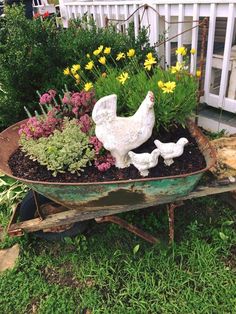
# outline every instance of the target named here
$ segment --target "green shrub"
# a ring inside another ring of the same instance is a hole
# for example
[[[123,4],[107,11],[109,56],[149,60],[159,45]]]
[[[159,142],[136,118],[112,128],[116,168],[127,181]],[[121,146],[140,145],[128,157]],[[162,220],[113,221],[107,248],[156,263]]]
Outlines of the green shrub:
[[[110,25],[106,28],[101,28],[97,27],[92,19],[88,20],[86,18],[86,22],[82,20],[72,20],[70,23],[69,28],[62,31],[59,38],[60,46],[64,52],[63,57],[68,66],[78,62],[83,66],[87,63],[86,56],[89,52],[90,56],[94,50],[101,45],[112,48],[113,55],[117,54],[122,51],[126,51],[128,47],[136,49],[136,56],[140,62],[150,50],[154,53],[154,47],[150,46],[146,28],[141,29],[136,39],[135,36],[133,23],[130,23],[126,34],[117,32],[115,26]]]
[[[137,58],[141,60],[148,51],[153,51],[148,42],[147,31],[143,29],[135,40],[133,26],[131,25],[127,35],[119,33],[112,26],[104,29],[96,27],[93,21],[72,21],[68,29],[57,29],[54,19],[39,19],[29,20],[24,17],[24,10],[22,6],[15,6],[6,8],[6,17],[0,21],[0,129],[25,117],[25,113],[22,107],[26,106],[31,112],[36,108],[38,100],[36,90],[39,90],[42,94],[49,89],[61,90],[66,82],[69,90],[75,89],[75,84],[74,79],[63,76],[63,71],[66,67],[82,60],[82,66],[87,62],[85,57],[88,52],[93,52],[99,45],[110,46],[116,54],[117,53],[131,47],[136,49]],[[88,80],[90,73],[87,72]]]
[[[25,19],[23,7],[19,6],[14,6],[6,9],[6,16],[1,23],[0,34],[0,76],[1,88],[4,92],[0,93],[0,126],[6,126],[26,116],[22,107],[26,106],[33,109],[37,102],[37,97],[36,90],[47,90],[48,87],[53,88],[64,86],[63,77],[60,70],[64,68],[64,63],[58,42],[58,31],[53,20],[46,19],[42,21],[40,19],[34,20]]]
[[[42,165],[47,167],[49,169],[55,177],[58,172],[63,172],[68,171],[72,173],[83,171],[83,168],[90,164],[96,155],[89,142],[89,136],[81,131],[76,119],[69,120],[69,119],[65,117],[62,131],[55,130],[53,134],[48,137],[42,137],[35,140],[31,138],[27,140],[26,136],[22,135],[20,143],[22,151],[24,151],[32,160],[37,161]]]

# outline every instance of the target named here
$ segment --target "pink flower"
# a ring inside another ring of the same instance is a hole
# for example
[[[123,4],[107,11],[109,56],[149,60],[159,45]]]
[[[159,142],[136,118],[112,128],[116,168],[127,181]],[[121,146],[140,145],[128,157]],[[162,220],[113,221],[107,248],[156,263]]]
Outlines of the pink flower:
[[[106,171],[111,168],[111,165],[112,167],[115,163],[115,160],[109,152],[105,152],[107,153],[103,156],[98,156],[97,160],[95,160],[95,167],[100,171]]]
[[[108,170],[109,168],[110,170],[111,164],[109,162],[106,162],[96,165],[97,169],[102,172],[104,172]]]
[[[47,91],[49,92],[48,93],[51,97],[55,98],[56,94],[57,94],[55,90],[51,89]]]
[[[92,136],[89,141],[94,147],[96,155],[97,153],[98,155],[100,151],[103,147],[103,144],[100,142],[96,136]]]
[[[82,132],[87,133],[88,133],[91,128],[91,124],[92,125],[90,117],[86,114],[84,114],[79,120],[80,127]]]
[[[65,93],[63,98],[62,101],[64,104],[70,104],[71,98],[71,93]]]
[[[53,97],[49,94],[48,93],[44,93],[40,98],[39,102],[41,103],[39,104],[49,104],[51,101]]]

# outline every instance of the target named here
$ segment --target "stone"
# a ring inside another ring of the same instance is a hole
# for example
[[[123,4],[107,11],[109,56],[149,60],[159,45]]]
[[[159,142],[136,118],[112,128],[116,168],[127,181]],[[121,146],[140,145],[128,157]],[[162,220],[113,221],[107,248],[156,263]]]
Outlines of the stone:
[[[20,249],[18,244],[16,244],[12,247],[7,249],[0,250],[0,272],[2,272],[9,269],[13,269],[19,256]]]
[[[150,90],[134,115],[129,117],[118,117],[116,113],[117,105],[117,96],[114,94],[104,97],[97,101],[92,112],[92,118],[96,125],[95,128],[95,133],[97,137],[102,143],[105,149],[107,149],[116,160],[115,165],[119,168],[124,168],[130,166],[130,160],[128,154],[128,152],[138,147],[147,141],[151,136],[155,121],[154,106],[154,96]]]

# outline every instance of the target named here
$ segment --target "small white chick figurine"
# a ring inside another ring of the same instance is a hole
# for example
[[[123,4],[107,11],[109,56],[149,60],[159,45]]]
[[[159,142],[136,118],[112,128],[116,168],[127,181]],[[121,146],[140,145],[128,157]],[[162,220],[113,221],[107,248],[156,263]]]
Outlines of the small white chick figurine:
[[[176,143],[172,142],[168,143],[162,143],[161,141],[157,140],[153,141],[156,146],[160,151],[160,155],[163,157],[165,165],[169,166],[174,162],[173,159],[182,155],[184,150],[184,146],[188,143],[188,140],[185,138],[180,138]]]
[[[158,163],[158,158],[160,154],[160,150],[159,149],[155,149],[150,153],[142,153],[138,154],[131,151],[128,152],[128,156],[130,157],[131,162],[139,171],[141,176],[146,177],[144,176],[148,176],[149,172],[148,169],[155,167]]]

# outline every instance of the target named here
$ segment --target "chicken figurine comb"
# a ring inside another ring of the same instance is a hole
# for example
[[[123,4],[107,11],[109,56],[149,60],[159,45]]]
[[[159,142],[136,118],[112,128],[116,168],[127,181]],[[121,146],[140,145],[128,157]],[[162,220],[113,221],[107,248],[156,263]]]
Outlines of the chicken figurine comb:
[[[165,165],[169,166],[175,161],[172,159],[178,157],[182,155],[184,150],[184,146],[188,143],[188,140],[185,138],[180,138],[176,143],[172,142],[166,143],[162,143],[161,141],[157,140],[153,141],[156,146],[160,151],[160,155],[163,157]]]
[[[139,171],[141,176],[146,177],[144,176],[148,176],[149,172],[148,169],[155,167],[158,163],[158,158],[160,154],[160,150],[159,149],[155,149],[150,153],[142,153],[138,154],[131,151],[127,154],[130,158],[131,162]]]
[[[150,90],[133,116],[127,117],[118,117],[116,113],[117,105],[117,97],[115,94],[103,97],[96,102],[92,114],[92,118],[96,125],[95,128],[95,133],[100,142],[102,142],[105,149],[107,149],[116,160],[115,165],[119,168],[124,168],[130,166],[130,159],[128,155],[128,152],[138,147],[147,141],[151,136],[155,121],[154,108],[154,96]]]

